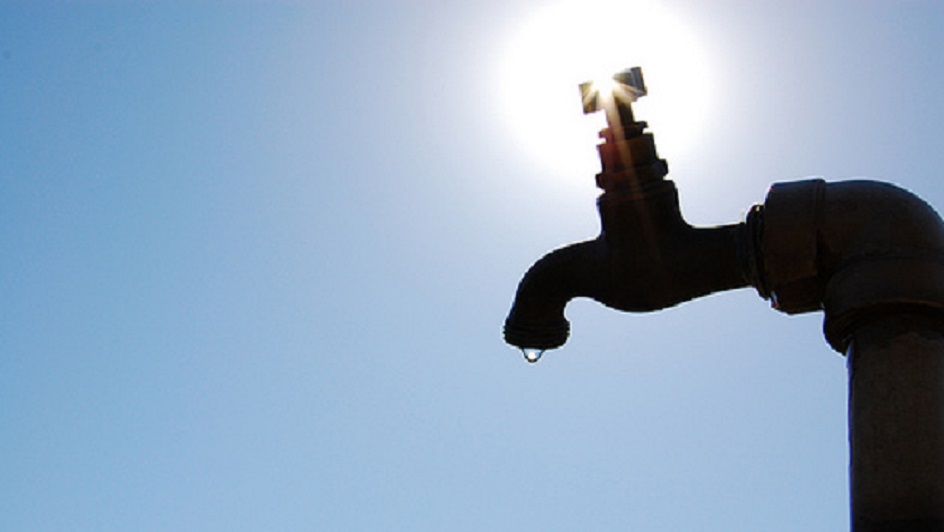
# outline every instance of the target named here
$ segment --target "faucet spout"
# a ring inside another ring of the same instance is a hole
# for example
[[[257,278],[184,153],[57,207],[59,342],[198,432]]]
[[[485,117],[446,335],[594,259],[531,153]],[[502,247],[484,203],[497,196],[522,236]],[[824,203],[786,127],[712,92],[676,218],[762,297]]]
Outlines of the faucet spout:
[[[564,315],[566,304],[575,297],[588,297],[614,309],[630,312],[647,312],[667,308],[710,293],[752,285],[756,269],[750,263],[751,230],[748,222],[719,227],[695,228],[686,223],[680,214],[677,192],[671,180],[660,180],[643,187],[610,190],[600,196],[598,204],[602,225],[601,233],[596,239],[564,247],[548,254],[532,266],[520,282],[512,308],[505,322],[504,336],[507,343],[521,348],[550,349],[562,346],[569,336],[569,324]]]
[[[591,285],[597,281],[605,270],[607,250],[604,241],[597,239],[570,245],[551,252],[535,263],[524,276],[519,284],[514,303],[504,325],[504,337],[506,342],[517,347],[543,350],[558,348],[568,340],[570,325],[564,314],[565,305],[573,298],[588,295],[596,291]]]

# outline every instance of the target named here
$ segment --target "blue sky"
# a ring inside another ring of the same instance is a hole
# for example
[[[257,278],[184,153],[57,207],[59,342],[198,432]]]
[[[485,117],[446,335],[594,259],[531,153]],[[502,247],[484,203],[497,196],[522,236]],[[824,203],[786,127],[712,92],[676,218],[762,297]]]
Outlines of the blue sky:
[[[0,530],[839,530],[848,526],[844,359],[825,346],[819,314],[788,317],[772,311],[751,289],[720,294],[652,315],[626,315],[580,300],[569,305],[572,341],[532,366],[501,341],[500,329],[521,273],[546,251],[597,234],[593,172],[562,179],[509,124],[515,105],[499,91],[510,44],[548,5],[536,2],[5,2],[0,11],[0,367]],[[711,98],[701,127],[685,142],[672,139],[680,121],[657,113],[659,78],[650,78],[650,124],[679,189],[686,218],[699,225],[736,222],[773,182],[819,176],[832,180],[866,177],[896,182],[941,207],[944,124],[941,2],[677,2],[660,3],[691,31],[710,76]],[[594,138],[573,149],[593,152]]]

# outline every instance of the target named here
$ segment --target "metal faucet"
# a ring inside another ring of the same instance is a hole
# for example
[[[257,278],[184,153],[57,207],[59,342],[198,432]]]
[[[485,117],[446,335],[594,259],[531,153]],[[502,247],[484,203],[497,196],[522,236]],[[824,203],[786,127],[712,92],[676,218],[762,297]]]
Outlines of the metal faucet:
[[[602,228],[596,239],[565,247],[546,255],[531,268],[521,281],[515,301],[504,327],[505,341],[524,349],[550,349],[562,346],[569,335],[569,324],[563,314],[567,302],[576,297],[589,297],[613,309],[635,312],[654,311],[718,291],[748,286],[756,276],[756,267],[749,262],[752,227],[756,231],[756,223],[744,223],[712,228],[693,228],[682,218],[675,183],[666,179],[668,164],[658,156],[653,135],[644,131],[648,124],[634,119],[631,103],[647,93],[640,68],[636,67],[614,76],[615,85],[610,94],[601,94],[590,81],[580,86],[585,113],[605,110],[608,127],[599,133],[604,142],[597,146],[603,170],[596,176],[596,184],[604,191],[597,201]]]
[[[645,132],[647,124],[634,118],[631,103],[648,92],[638,66],[613,76],[614,87],[606,93],[590,82],[580,85],[585,113],[605,110],[607,121],[598,149],[603,170],[596,176],[601,232],[597,238],[553,251],[535,263],[522,279],[504,327],[505,342],[523,349],[542,351],[563,346],[570,332],[564,309],[572,298],[587,297],[620,311],[647,312],[665,308],[715,292],[751,286],[778,311],[792,314],[824,310],[824,334],[830,346],[847,357],[849,380],[850,486],[853,531],[944,531],[944,222],[927,203],[897,186],[873,181],[826,182],[820,179],[773,184],[763,205],[753,206],[742,223],[697,229],[682,219],[676,186],[666,178],[669,166],[658,156],[652,134]]]

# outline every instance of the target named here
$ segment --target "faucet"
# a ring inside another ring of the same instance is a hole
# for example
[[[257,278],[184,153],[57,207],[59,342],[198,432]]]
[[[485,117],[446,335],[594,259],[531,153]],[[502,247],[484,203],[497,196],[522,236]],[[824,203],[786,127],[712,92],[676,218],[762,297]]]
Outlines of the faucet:
[[[641,71],[637,66],[613,76],[613,86],[604,92],[597,83],[580,85],[585,114],[604,109],[607,121],[598,149],[602,168],[596,179],[601,230],[597,238],[558,249],[538,260],[523,277],[504,325],[505,342],[522,349],[531,363],[545,350],[564,346],[571,328],[563,312],[571,298],[588,297],[617,310],[637,313],[659,310],[718,291],[751,286],[778,311],[790,314],[824,311],[824,336],[831,347],[846,357],[849,376],[850,501],[852,530],[859,532],[902,530],[944,531],[944,223],[934,209],[912,193],[889,183],[862,180],[831,183],[816,179],[772,184],[763,205],[754,205],[740,223],[708,228],[691,227],[681,216],[676,186],[667,178],[668,164],[657,155],[653,135],[633,115],[631,104],[647,93]]]
[[[564,316],[565,305],[575,297],[588,297],[617,310],[632,312],[647,312],[666,308],[713,292],[744,287],[756,282],[756,266],[750,262],[753,235],[758,230],[756,216],[749,216],[745,222],[721,227],[697,228],[691,226],[681,216],[676,185],[666,178],[669,165],[658,156],[653,135],[645,131],[648,124],[634,119],[631,103],[647,93],[640,68],[636,67],[615,75],[609,93],[598,88],[599,82],[588,82],[581,85],[585,114],[604,109],[608,127],[599,133],[604,142],[597,146],[603,170],[596,177],[597,186],[603,190],[597,202],[601,223],[601,234],[595,239],[565,247],[550,253],[533,265],[520,282],[513,306],[504,326],[504,337],[509,344],[530,350],[543,350],[561,347],[569,335],[569,323]]]

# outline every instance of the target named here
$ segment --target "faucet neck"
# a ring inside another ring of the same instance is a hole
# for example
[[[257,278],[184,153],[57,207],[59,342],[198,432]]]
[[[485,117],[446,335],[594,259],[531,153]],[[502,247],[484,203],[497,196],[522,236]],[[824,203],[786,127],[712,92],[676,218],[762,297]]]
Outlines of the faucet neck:
[[[597,146],[602,168],[596,177],[597,186],[607,192],[628,189],[641,189],[652,183],[661,181],[668,173],[668,166],[666,160],[660,158],[657,152],[653,135],[645,132],[646,122],[617,122],[609,119],[609,127],[599,132],[603,142]]]

